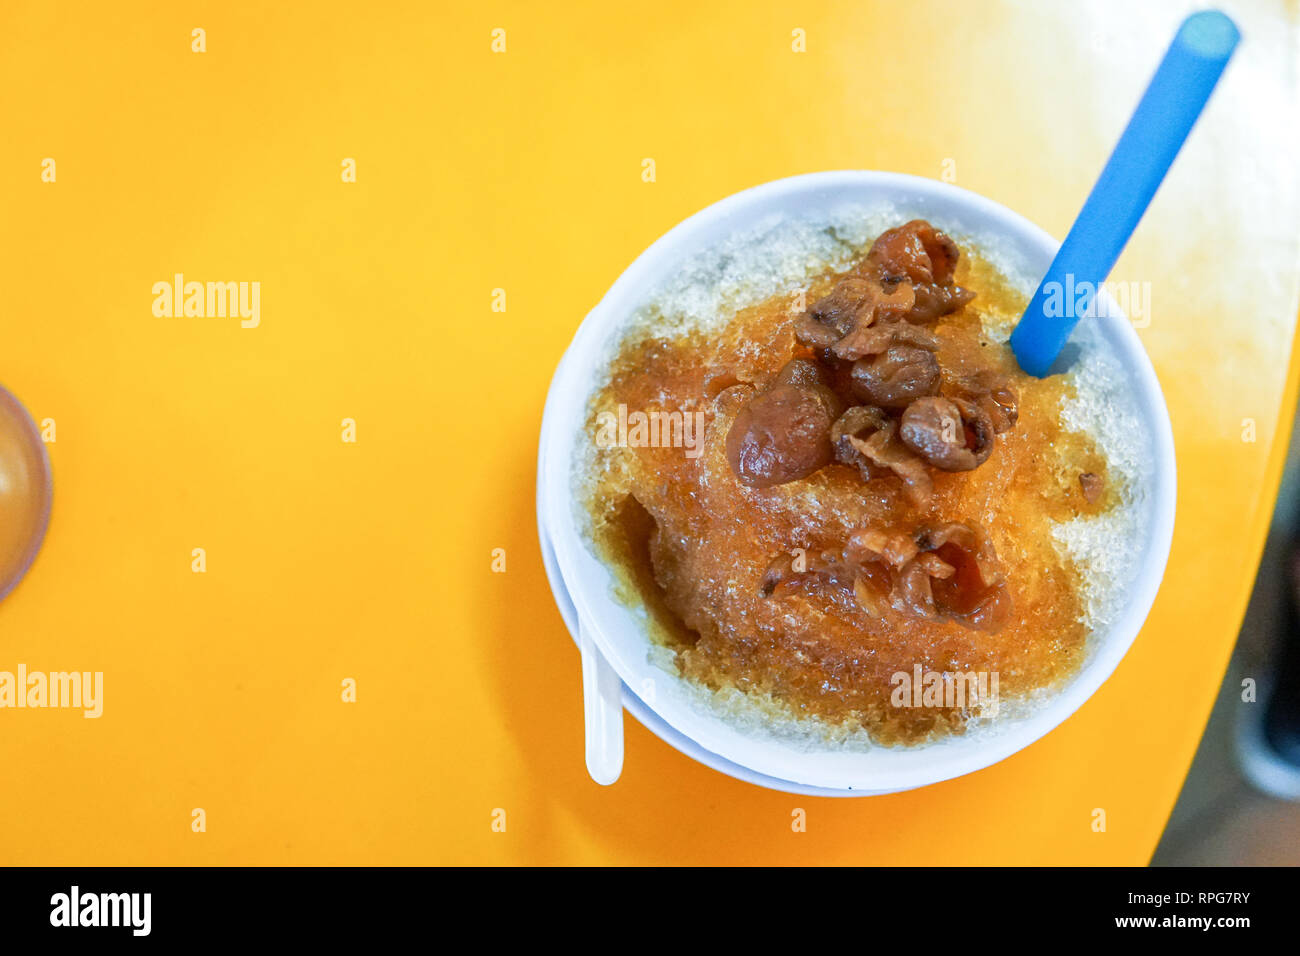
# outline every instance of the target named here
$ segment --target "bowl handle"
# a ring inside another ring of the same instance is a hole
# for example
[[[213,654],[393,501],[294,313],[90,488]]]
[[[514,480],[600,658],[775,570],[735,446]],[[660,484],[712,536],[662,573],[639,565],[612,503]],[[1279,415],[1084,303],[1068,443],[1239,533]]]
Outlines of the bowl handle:
[[[617,673],[605,660],[596,647],[585,624],[579,622],[583,683],[586,748],[586,765],[593,780],[600,785],[612,785],[620,776],[624,756],[623,713],[621,701],[622,682]]]

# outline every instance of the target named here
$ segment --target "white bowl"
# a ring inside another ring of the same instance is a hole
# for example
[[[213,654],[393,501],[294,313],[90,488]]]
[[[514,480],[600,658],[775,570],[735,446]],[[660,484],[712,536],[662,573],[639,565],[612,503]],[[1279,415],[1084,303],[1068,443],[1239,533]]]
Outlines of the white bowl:
[[[994,764],[1041,738],[1075,712],[1113,672],[1136,637],[1154,601],[1167,562],[1174,522],[1176,470],[1170,421],[1155,373],[1129,321],[1106,295],[1101,315],[1083,321],[1095,323],[1102,342],[1114,354],[1131,385],[1136,408],[1151,438],[1149,476],[1133,574],[1111,629],[1094,637],[1091,652],[1075,678],[1029,716],[990,731],[913,748],[874,748],[865,752],[807,748],[743,732],[701,705],[689,686],[649,662],[649,640],[643,616],[614,598],[612,573],[585,542],[574,500],[572,469],[587,418],[587,403],[601,379],[601,363],[637,309],[696,255],[780,215],[801,217],[851,206],[894,205],[958,235],[997,236],[1001,253],[1018,262],[1036,281],[1046,270],[1060,243],[1027,220],[992,201],[947,184],[899,174],[861,171],[808,174],[765,184],[728,197],[680,223],[636,259],[583,322],[555,373],[544,410],[539,457],[538,514],[541,543],[555,597],[576,640],[581,629],[622,682],[622,704],[653,732],[683,752],[723,772],[771,788],[818,795],[860,795],[896,792],[950,779]]]

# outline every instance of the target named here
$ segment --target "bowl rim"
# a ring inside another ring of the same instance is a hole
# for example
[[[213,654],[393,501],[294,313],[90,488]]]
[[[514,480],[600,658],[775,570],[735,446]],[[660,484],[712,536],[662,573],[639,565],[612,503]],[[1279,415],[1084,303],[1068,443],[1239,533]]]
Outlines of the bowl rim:
[[[655,736],[683,754],[718,772],[742,781],[771,789],[794,794],[837,798],[869,795],[866,791],[856,790],[819,788],[765,775],[706,750],[689,737],[676,730],[650,709],[620,680],[622,706]],[[565,587],[548,537],[542,537],[539,542],[545,572],[555,596],[560,615],[576,646],[580,646],[576,613]]]
[[[931,201],[962,207],[994,232],[1013,235],[1050,261],[1060,243],[1029,220],[994,201],[951,184],[895,172],[840,170],[805,174],[772,181],[732,194],[688,217],[649,246],[623,272],[580,325],[558,366],[547,395],[540,437],[538,504],[539,532],[552,549],[565,595],[639,708],[661,720],[672,732],[713,756],[744,771],[743,779],[769,786],[764,777],[805,790],[859,794],[893,792],[936,783],[993,765],[1044,737],[1078,710],[1109,678],[1132,645],[1151,610],[1165,570],[1172,541],[1176,501],[1176,466],[1171,424],[1157,376],[1134,328],[1107,293],[1104,314],[1090,320],[1102,325],[1130,379],[1140,415],[1150,428],[1154,457],[1144,561],[1139,561],[1125,606],[1108,632],[1102,635],[1081,670],[1036,711],[972,742],[960,737],[916,748],[873,748],[870,769],[859,775],[847,770],[809,769],[823,751],[800,753],[776,740],[740,732],[718,715],[699,708],[646,700],[636,689],[635,676],[653,664],[629,660],[604,632],[603,622],[624,619],[640,632],[645,650],[650,644],[632,609],[615,603],[607,579],[592,582],[581,568],[583,552],[594,561],[576,521],[569,459],[550,451],[576,436],[566,435],[560,422],[573,422],[575,408],[583,416],[595,382],[574,356],[600,356],[601,339],[628,317],[624,299],[634,299],[650,273],[681,260],[680,248],[702,231],[737,230],[746,211],[815,193],[846,194],[908,195],[915,205]]]

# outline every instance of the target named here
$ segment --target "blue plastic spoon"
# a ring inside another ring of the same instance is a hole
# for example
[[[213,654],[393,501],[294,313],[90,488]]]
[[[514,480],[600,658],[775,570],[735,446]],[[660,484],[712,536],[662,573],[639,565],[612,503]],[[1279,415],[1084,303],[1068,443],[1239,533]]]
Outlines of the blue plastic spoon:
[[[1204,11],[1185,18],[1093,189],[1009,340],[1021,368],[1038,377],[1047,375],[1081,316],[1091,313],[1092,297],[1087,290],[1097,290],[1108,276],[1210,96],[1241,37],[1233,21],[1219,11]],[[1062,289],[1083,290],[1082,305],[1063,301]]]

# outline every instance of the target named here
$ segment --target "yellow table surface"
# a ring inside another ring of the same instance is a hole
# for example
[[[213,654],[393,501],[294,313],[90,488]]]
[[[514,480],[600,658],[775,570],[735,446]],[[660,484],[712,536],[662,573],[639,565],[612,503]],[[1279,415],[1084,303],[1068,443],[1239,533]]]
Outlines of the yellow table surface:
[[[0,709],[0,862],[25,864],[334,863],[1146,863],[1179,790],[1236,636],[1275,495],[1297,387],[1291,346],[1297,313],[1297,4],[1226,2],[1246,36],[1236,60],[1113,276],[1152,284],[1152,323],[1141,332],[1167,393],[1179,457],[1179,515],[1166,582],[1137,644],[1099,694],[1049,737],[991,769],[913,793],[850,801],[794,797],[734,781],[681,756],[629,719],[624,777],[611,789],[592,784],[583,766],[579,661],[543,578],[533,514],[536,441],[545,387],[577,323],[640,250],[682,218],[741,188],[793,174],[844,167],[945,174],[1063,236],[1188,3],[1105,2],[500,4],[13,3],[0,11],[0,206],[3,210],[0,380],[55,429],[53,524],[32,573],[0,607],[0,670],[103,671],[103,717],[56,709]],[[155,318],[152,285],[181,272],[190,279],[261,282],[261,325],[247,330],[232,318]],[[492,549],[506,548],[507,573],[492,573]],[[807,833],[791,832],[793,808],[807,810]],[[207,573],[192,572],[193,548],[206,549]],[[341,441],[342,419],[356,420],[357,442]],[[492,312],[493,289],[506,289],[507,313]],[[657,182],[642,182],[642,159],[656,160]],[[356,159],[357,182],[342,182],[343,159]],[[206,30],[206,53],[192,52],[193,28]],[[357,681],[357,703],[340,700],[346,678]],[[1093,808],[1106,810],[1107,832],[1093,832]],[[506,52],[492,52],[492,30],[505,29]],[[56,181],[42,182],[43,159],[55,159]]]

